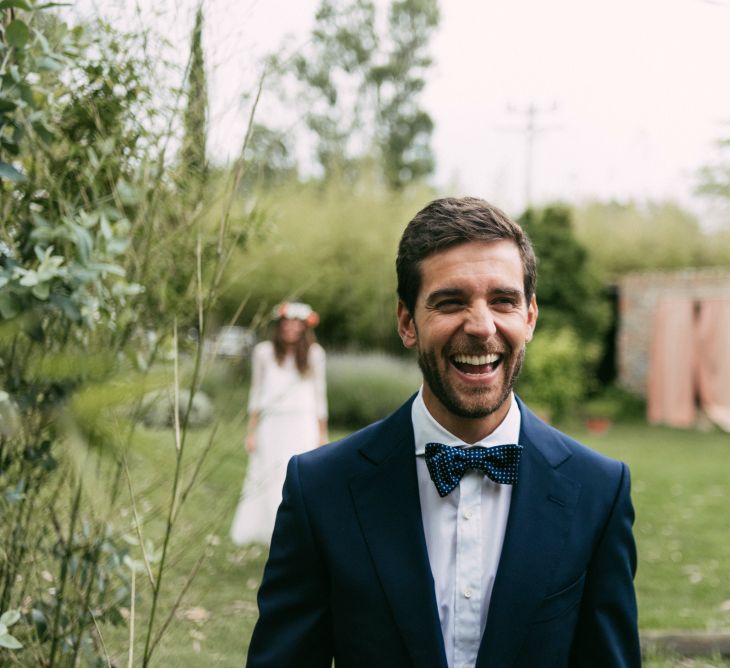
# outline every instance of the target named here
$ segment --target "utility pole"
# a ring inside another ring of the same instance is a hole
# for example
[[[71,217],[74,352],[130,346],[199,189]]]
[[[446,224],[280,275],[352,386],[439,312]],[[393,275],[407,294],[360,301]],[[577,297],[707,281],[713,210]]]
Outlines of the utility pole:
[[[538,135],[554,128],[537,126],[537,117],[541,114],[552,113],[556,111],[557,107],[555,103],[549,108],[545,109],[541,109],[531,102],[525,109],[519,109],[511,105],[508,106],[509,113],[518,114],[525,117],[525,124],[519,131],[524,132],[526,144],[525,167],[525,208],[529,208],[532,204],[534,155],[535,141]]]

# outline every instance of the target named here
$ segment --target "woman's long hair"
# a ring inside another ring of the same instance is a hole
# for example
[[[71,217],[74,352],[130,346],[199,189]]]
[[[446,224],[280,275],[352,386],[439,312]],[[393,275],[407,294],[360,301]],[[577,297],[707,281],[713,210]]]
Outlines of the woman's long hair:
[[[311,327],[306,326],[299,340],[294,346],[294,352],[295,362],[298,370],[301,375],[307,375],[310,369],[309,360],[309,351],[312,344],[316,342],[316,338],[314,332]],[[283,364],[287,351],[287,346],[282,339],[281,332],[281,325],[283,318],[276,321],[273,326],[271,340],[273,344],[275,355],[277,362],[280,366]]]

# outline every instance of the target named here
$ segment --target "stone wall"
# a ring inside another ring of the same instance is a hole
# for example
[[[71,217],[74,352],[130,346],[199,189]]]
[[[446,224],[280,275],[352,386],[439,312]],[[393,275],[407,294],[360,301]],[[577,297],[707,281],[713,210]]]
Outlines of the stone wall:
[[[666,272],[631,274],[624,276],[619,283],[618,333],[617,337],[618,359],[618,380],[622,386],[641,395],[646,396],[651,331],[654,314],[657,305],[662,298],[686,298],[698,301],[705,299],[730,299],[730,269],[703,269]]]

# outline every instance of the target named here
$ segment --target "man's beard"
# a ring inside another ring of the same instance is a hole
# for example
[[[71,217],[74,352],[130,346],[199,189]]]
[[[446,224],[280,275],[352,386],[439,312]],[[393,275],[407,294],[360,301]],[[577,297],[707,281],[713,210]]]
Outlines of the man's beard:
[[[515,356],[503,357],[500,365],[505,365],[508,361],[512,361],[511,369],[505,368],[504,384],[501,392],[497,398],[489,403],[485,403],[487,391],[477,391],[467,397],[458,393],[453,386],[446,381],[446,374],[440,372],[436,359],[436,355],[431,351],[418,350],[418,363],[423,375],[424,381],[441,404],[451,413],[459,417],[473,419],[486,417],[494,413],[502,406],[509,396],[523,366],[525,351],[524,345]],[[450,364],[447,358],[446,365]]]

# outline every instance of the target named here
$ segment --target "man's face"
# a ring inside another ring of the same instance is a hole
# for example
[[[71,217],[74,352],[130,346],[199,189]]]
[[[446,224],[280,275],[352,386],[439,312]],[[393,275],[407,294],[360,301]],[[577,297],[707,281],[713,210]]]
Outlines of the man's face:
[[[469,434],[489,432],[499,424],[509,409],[508,397],[521,367],[526,343],[532,338],[538,311],[534,295],[528,304],[524,295],[522,262],[517,245],[510,240],[492,242],[469,242],[452,247],[428,257],[420,263],[421,285],[413,315],[401,301],[398,306],[399,333],[406,347],[417,349],[419,362],[424,378],[424,400],[431,414],[445,427],[458,436],[466,430]]]

